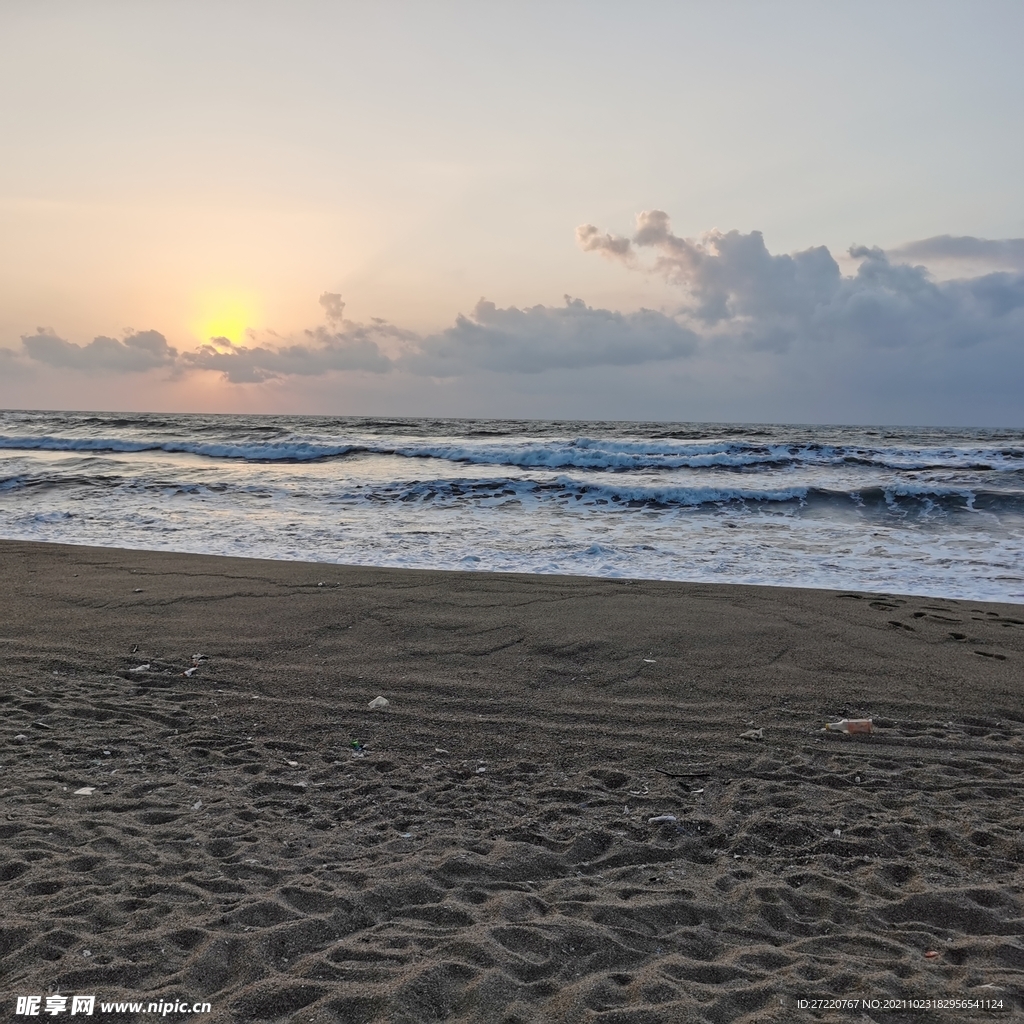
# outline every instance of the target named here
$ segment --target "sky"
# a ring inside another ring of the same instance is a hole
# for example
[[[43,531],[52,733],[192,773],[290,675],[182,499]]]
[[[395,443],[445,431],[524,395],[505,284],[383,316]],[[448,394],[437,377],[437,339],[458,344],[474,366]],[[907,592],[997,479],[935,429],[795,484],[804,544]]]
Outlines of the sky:
[[[1024,426],[1024,167],[1024,4],[996,1],[535,3],[102,2],[5,1],[0,14],[0,407],[70,409]]]

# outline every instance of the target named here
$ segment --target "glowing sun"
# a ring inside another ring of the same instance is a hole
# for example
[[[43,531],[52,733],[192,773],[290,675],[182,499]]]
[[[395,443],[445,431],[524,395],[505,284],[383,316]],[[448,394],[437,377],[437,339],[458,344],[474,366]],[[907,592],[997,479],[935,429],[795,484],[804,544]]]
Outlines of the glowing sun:
[[[210,293],[201,297],[197,303],[197,314],[194,319],[194,333],[204,342],[217,337],[226,338],[236,345],[244,340],[246,329],[255,326],[257,318],[255,311],[255,304],[247,297],[236,294]]]

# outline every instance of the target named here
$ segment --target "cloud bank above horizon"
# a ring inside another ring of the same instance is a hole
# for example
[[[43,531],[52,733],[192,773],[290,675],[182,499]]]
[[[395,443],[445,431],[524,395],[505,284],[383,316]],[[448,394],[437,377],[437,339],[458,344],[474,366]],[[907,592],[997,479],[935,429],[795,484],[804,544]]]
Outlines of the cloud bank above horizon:
[[[710,231],[693,240],[675,235],[664,210],[640,212],[629,238],[584,223],[576,231],[578,246],[635,272],[659,277],[677,289],[679,301],[675,309],[622,312],[589,305],[567,295],[562,306],[500,307],[485,299],[440,332],[421,334],[376,318],[367,324],[346,319],[343,297],[328,291],[320,296],[325,322],[291,337],[255,331],[244,345],[216,337],[192,351],[179,351],[158,330],[126,331],[122,339],[100,336],[79,345],[44,327],[21,337],[21,348],[4,351],[6,367],[42,367],[91,375],[135,375],[158,372],[177,380],[198,372],[216,372],[230,385],[258,385],[289,378],[311,378],[358,373],[452,380],[483,375],[514,376],[662,364],[699,369],[704,375],[756,353],[768,354],[779,369],[790,363],[804,374],[826,375],[851,362],[871,363],[882,351],[914,360],[931,377],[954,381],[969,363],[972,373],[987,366],[994,375],[1021,377],[1024,360],[1024,240],[941,236],[908,243],[887,253],[877,247],[851,246],[847,255],[859,263],[856,273],[844,276],[828,248],[821,245],[790,254],[771,254],[760,232]],[[931,276],[927,263],[964,261],[1000,268],[944,281]]]

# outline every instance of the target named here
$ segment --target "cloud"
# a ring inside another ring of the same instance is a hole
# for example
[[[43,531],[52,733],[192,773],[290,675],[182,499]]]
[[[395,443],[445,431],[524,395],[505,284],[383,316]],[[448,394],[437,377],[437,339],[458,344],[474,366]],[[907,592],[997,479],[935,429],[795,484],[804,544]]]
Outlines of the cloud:
[[[406,332],[388,331],[389,325],[367,327],[355,324],[355,329],[333,333],[322,327],[305,332],[308,342],[271,347],[235,345],[225,338],[212,339],[194,352],[184,353],[180,361],[184,368],[219,371],[231,383],[256,383],[287,376],[318,376],[334,371],[365,371],[375,373],[387,373],[392,367],[391,360],[383,353],[373,334],[385,335],[396,332],[404,336]]]
[[[929,238],[911,242],[889,251],[889,255],[899,260],[919,260],[926,264],[937,262],[951,262],[987,265],[1024,271],[1024,238],[990,240],[969,236],[940,235]]]
[[[343,313],[346,305],[339,293],[323,292],[319,299],[319,303],[324,310],[326,319],[329,325],[342,325],[344,321]]]
[[[401,358],[400,365],[411,372],[438,377],[453,377],[477,370],[532,374],[555,369],[634,365],[677,358],[693,352],[697,339],[693,332],[662,313],[646,309],[628,314],[589,307],[582,300],[566,297],[562,307],[498,308],[494,303],[481,299],[470,316],[459,315],[452,327],[423,339],[418,349]]]
[[[626,258],[632,255],[630,240],[622,236],[615,236],[607,233],[603,234],[593,225],[588,224],[577,227],[576,232],[577,243],[585,251],[597,251],[613,258]]]
[[[697,340],[692,332],[666,315],[648,309],[626,314],[589,307],[580,300],[567,297],[562,307],[501,308],[482,298],[469,316],[459,315],[452,327],[425,337],[375,318],[368,325],[344,320],[344,303],[337,293],[325,293],[319,298],[329,324],[305,331],[305,341],[289,344],[234,345],[226,339],[216,339],[180,357],[179,364],[185,368],[220,371],[233,383],[253,383],[286,376],[318,376],[334,371],[359,370],[381,374],[396,369],[418,376],[457,377],[483,370],[528,374],[553,369],[636,364],[677,358],[692,351]]]
[[[935,281],[924,267],[893,263],[881,249],[854,245],[849,255],[862,261],[855,275],[844,276],[828,249],[821,246],[790,254],[770,254],[760,232],[710,231],[695,240],[675,236],[665,211],[641,212],[628,247],[619,246],[613,255],[639,270],[638,250],[652,249],[655,259],[649,268],[682,290],[684,297],[678,316],[705,340],[779,351],[795,346],[817,351],[839,347],[869,355],[873,349],[915,347],[935,353],[944,347],[962,348],[995,341],[1024,348],[1024,276],[1003,272],[944,282]],[[605,236],[588,224],[580,242]]]
[[[593,408],[593,416],[802,421],[1020,423],[1024,385],[1024,272],[1003,269],[938,280],[919,260],[1013,258],[1020,240],[931,238],[887,252],[865,244],[849,248],[855,271],[845,274],[826,246],[773,254],[759,231],[709,231],[693,239],[677,235],[665,210],[640,213],[629,237],[584,224],[576,231],[579,248],[614,261],[629,271],[659,274],[672,287],[673,307],[622,313],[567,297],[562,305],[504,306],[483,299],[445,329],[423,335],[376,318],[362,324],[347,319],[341,294],[322,292],[323,323],[285,338],[265,330],[239,345],[220,338],[181,354],[154,330],[75,345],[46,328],[25,336],[17,350],[0,349],[0,387],[20,373],[49,387],[64,374],[74,390],[75,372],[108,373],[114,389],[119,374],[163,370],[163,378],[177,381],[199,371],[215,371],[235,385],[279,381],[275,395],[344,394],[366,404],[379,398],[382,408],[429,408],[455,415],[471,413],[561,415]],[[20,383],[9,384],[10,395],[25,391]]]
[[[61,338],[50,328],[39,327],[35,334],[21,336],[24,353],[32,360],[58,369],[75,369],[89,371],[140,372],[173,365],[178,355],[177,350],[168,344],[165,337],[157,331],[130,332],[121,340],[99,335],[84,347]]]

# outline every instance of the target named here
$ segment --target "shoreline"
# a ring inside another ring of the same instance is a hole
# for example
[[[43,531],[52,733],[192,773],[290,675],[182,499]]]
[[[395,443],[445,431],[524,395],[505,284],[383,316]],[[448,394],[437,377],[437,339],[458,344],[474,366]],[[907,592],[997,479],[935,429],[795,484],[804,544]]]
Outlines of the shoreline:
[[[1024,617],[1018,605],[839,591],[455,571],[390,569],[0,541],[1,769],[7,816],[0,822],[3,1000],[55,990],[124,999],[210,1001],[210,1020],[416,1021],[793,1021],[799,998],[998,998],[1022,1006],[1024,899],[1021,894]],[[878,729],[866,738],[822,733],[825,720],[873,716]],[[948,1013],[926,1011],[915,1020],[948,1020]]]
[[[83,544],[0,537],[0,554],[8,545],[68,551],[115,552],[127,555],[157,555],[172,558],[225,560],[229,562],[303,566],[310,569],[329,568],[362,572],[402,573],[522,579],[557,579],[569,581],[588,581],[596,583],[653,584],[684,588],[701,587],[776,592],[834,594],[855,593],[865,597],[892,598],[914,601],[934,600],[955,602],[961,604],[978,604],[1024,611],[1024,601],[1002,601],[985,598],[962,597],[875,588],[861,589],[854,587],[797,587],[781,584],[699,580],[680,580],[650,577],[600,576],[559,572],[522,572],[484,569],[396,566],[318,561],[299,559],[170,550],[165,548],[141,548]]]

